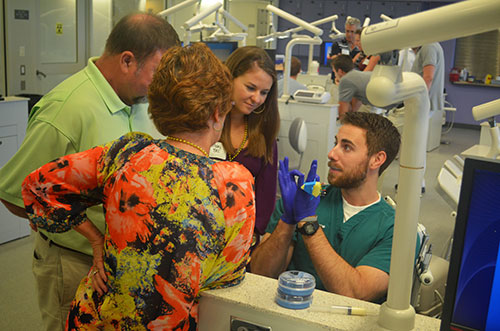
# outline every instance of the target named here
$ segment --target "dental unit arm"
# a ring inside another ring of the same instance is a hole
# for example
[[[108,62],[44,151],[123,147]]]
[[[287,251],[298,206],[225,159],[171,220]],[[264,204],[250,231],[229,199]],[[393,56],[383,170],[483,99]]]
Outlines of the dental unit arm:
[[[370,17],[367,16],[367,18],[366,16],[362,26],[364,28],[368,26],[369,26],[371,20]]]
[[[207,38],[207,40],[224,41],[242,41],[241,46],[246,46],[246,38],[248,34],[248,27],[241,22],[233,16],[228,12],[222,8],[219,8],[215,14],[215,25],[219,28]],[[234,33],[229,31],[224,24],[221,23],[219,18],[221,14],[226,20],[230,20],[240,28],[242,29],[243,33]]]
[[[333,40],[331,41],[338,41],[343,39],[344,37],[345,39],[345,33],[343,33],[336,28],[335,20],[334,22],[333,20],[332,25],[330,32],[329,38]],[[351,17],[349,16],[348,15],[346,19],[348,19]]]
[[[221,6],[222,8],[222,3],[214,3],[198,13],[198,14],[194,16],[185,22],[182,26],[185,31],[184,41],[183,39],[184,45],[189,45],[190,43],[191,34],[194,30],[198,30],[203,29],[203,25],[200,25],[202,20],[211,14],[217,11]]]
[[[283,39],[291,37],[302,37],[295,34],[305,29],[302,25],[297,27],[293,28],[280,32],[274,31],[267,35],[263,36],[258,36],[257,39],[260,40],[264,40],[264,42],[268,42],[273,40],[277,38],[278,39]],[[316,26],[331,22],[333,27],[335,26],[335,22],[338,18],[338,15],[333,15],[328,17],[317,20],[310,23],[309,24],[316,27]],[[310,44],[308,58],[308,74],[313,74],[312,68],[313,54],[313,44]],[[269,19],[269,22],[272,22],[272,15]]]
[[[199,6],[200,0],[185,0],[185,1],[166,9],[158,13],[159,16],[166,18],[171,24],[170,19],[172,14],[178,12],[178,11],[196,3],[198,3]]]
[[[419,75],[409,72],[401,73],[401,69],[396,67],[377,65],[367,87],[367,96],[371,103],[380,107],[404,100],[405,104],[404,132],[402,138],[398,192],[391,261],[389,286],[387,300],[381,307],[377,325],[390,330],[410,330],[414,328],[415,318],[415,310],[410,304],[417,227],[420,204],[420,188],[423,176],[426,144],[422,137],[427,137],[429,106],[429,99],[425,83]],[[487,0],[468,0],[368,26],[362,31],[361,40],[365,54],[376,54],[396,49],[401,49],[480,33],[500,28],[500,2]]]
[[[479,105],[472,108],[472,113],[475,120],[479,121],[487,119],[489,124],[489,129],[491,140],[491,145],[486,157],[495,159],[499,157],[500,153],[500,129],[497,125],[496,121],[495,116],[500,115],[500,99],[499,99]]]
[[[266,9],[271,12],[287,20],[312,33],[315,36],[311,37],[306,35],[295,35],[293,39],[288,42],[286,47],[285,54],[283,90],[283,98],[289,98],[289,89],[290,71],[292,51],[295,44],[302,44],[311,45],[309,52],[309,58],[312,63],[312,45],[319,45],[323,42],[319,36],[323,35],[323,30],[288,13],[272,5],[267,5]],[[311,63],[309,63],[309,68],[311,67]]]

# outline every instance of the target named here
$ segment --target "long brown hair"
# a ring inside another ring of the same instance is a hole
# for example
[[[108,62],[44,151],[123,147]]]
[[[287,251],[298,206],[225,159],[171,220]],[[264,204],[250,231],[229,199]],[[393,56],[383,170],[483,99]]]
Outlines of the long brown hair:
[[[258,109],[258,114],[253,112],[248,115],[248,144],[247,150],[250,155],[256,157],[264,157],[267,162],[273,162],[273,149],[279,130],[280,122],[277,99],[277,76],[273,62],[265,50],[254,46],[245,46],[237,49],[228,57],[225,63],[235,79],[257,66],[272,77],[273,83],[264,103]],[[231,141],[230,134],[231,120],[229,115],[226,119],[220,140],[229,154],[235,154],[235,149]]]

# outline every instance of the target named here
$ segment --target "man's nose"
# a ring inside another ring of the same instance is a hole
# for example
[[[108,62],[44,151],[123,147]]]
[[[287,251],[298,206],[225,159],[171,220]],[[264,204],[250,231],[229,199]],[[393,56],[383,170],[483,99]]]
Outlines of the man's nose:
[[[334,160],[337,158],[337,154],[336,151],[337,145],[336,145],[329,151],[328,155],[328,159],[330,160]]]

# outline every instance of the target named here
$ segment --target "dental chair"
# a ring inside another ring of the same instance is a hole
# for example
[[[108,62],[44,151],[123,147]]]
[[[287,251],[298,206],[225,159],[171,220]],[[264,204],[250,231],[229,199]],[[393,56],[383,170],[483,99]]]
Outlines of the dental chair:
[[[424,225],[419,223],[417,226],[417,236],[420,246],[414,269],[414,273],[413,280],[410,303],[414,308],[417,313],[432,317],[440,317],[444,300],[445,287],[446,283],[449,264],[447,260],[432,254],[432,244],[429,243],[429,236]],[[395,208],[396,204],[389,195],[384,198],[388,204]]]
[[[298,161],[290,161],[289,169],[300,169],[303,156],[307,146],[307,128],[305,120],[299,117],[294,119],[290,126],[288,135],[290,144],[295,151],[300,155]]]
[[[432,254],[432,244],[429,243],[429,237],[424,226],[418,223],[418,236],[421,242],[420,251],[416,263],[414,271],[414,278],[412,288],[410,303],[415,309],[416,313],[432,317],[440,317],[441,315],[447,277],[449,262],[441,257]]]

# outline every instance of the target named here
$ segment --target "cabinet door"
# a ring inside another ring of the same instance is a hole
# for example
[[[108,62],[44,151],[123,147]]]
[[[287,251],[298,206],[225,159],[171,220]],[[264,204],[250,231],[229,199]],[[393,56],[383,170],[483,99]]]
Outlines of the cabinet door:
[[[36,71],[37,75],[38,93],[44,95],[63,80],[85,67],[87,61],[86,28],[86,1],[82,0],[54,0],[50,1],[40,1],[36,7],[38,15],[37,19],[39,36],[38,41],[38,61]]]
[[[10,102],[0,104],[0,113],[3,123],[14,123],[16,124],[0,126],[0,168],[4,166],[7,162],[17,151],[20,143],[23,139],[26,126],[25,122],[27,115],[27,101],[22,102]],[[30,229],[27,220],[16,216],[10,213],[4,205],[0,202],[0,244],[12,240],[29,235]],[[17,118],[18,122],[14,122]]]
[[[0,134],[0,168],[4,166],[10,158],[14,155],[18,148],[17,136],[12,136],[2,137]]]

